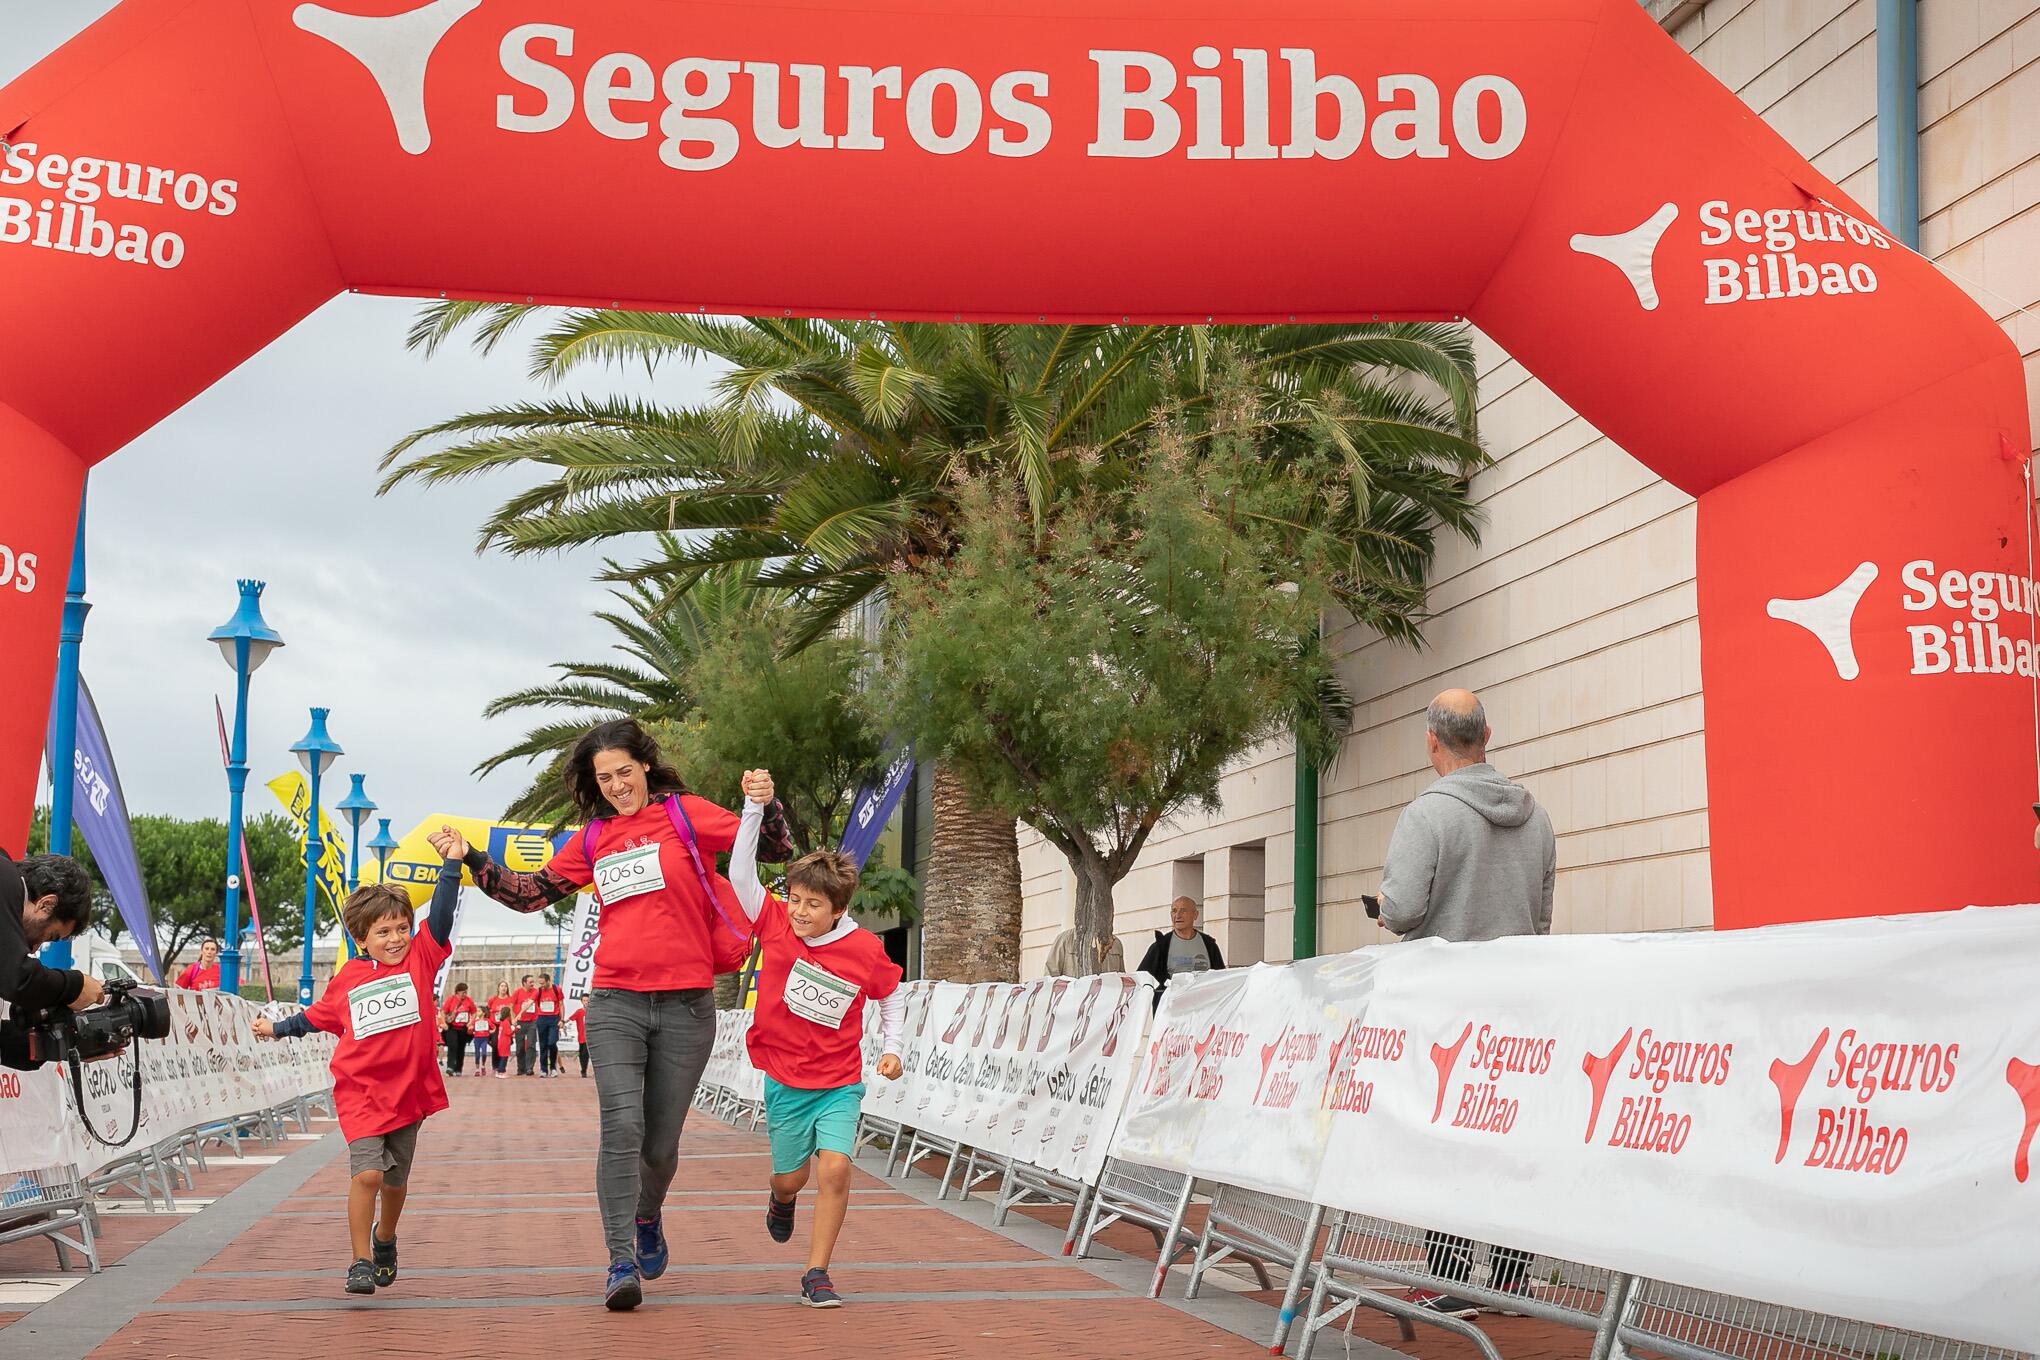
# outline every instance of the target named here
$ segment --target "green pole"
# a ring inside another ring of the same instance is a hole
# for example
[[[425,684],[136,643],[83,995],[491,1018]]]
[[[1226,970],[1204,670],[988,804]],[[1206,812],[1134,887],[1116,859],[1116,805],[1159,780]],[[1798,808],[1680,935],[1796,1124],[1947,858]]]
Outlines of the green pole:
[[[1293,959],[1313,958],[1318,952],[1317,908],[1318,888],[1318,832],[1319,812],[1318,771],[1314,762],[1299,745],[1295,758],[1295,809],[1293,893]]]

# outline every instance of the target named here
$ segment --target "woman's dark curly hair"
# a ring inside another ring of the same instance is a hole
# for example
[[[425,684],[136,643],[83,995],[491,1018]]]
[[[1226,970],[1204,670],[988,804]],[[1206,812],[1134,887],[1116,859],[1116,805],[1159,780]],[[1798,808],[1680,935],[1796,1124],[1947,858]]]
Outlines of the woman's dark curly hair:
[[[599,724],[576,741],[564,767],[567,792],[585,821],[614,816],[614,808],[601,792],[592,766],[597,752],[619,750],[647,768],[647,802],[671,794],[690,793],[678,772],[664,763],[656,743],[635,719],[625,718]]]

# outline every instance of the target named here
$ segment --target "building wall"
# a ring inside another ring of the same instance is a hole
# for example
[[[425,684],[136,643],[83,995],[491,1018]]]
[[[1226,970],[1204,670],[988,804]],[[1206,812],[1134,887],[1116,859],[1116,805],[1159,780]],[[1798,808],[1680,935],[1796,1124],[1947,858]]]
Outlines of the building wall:
[[[1352,627],[1331,636],[1342,679],[1361,703],[1338,764],[1321,777],[1319,944],[1323,950],[1345,950],[1387,938],[1361,911],[1359,894],[1376,890],[1389,835],[1403,806],[1434,777],[1424,759],[1422,710],[1438,689],[1461,684],[1482,693],[1495,734],[1493,762],[1526,784],[1551,812],[1560,840],[1554,930],[1588,932],[1709,927],[1713,919],[1694,575],[1695,505],[1581,420],[1505,352],[1480,338],[1481,432],[1495,462],[1473,484],[1487,518],[1481,546],[1447,545],[1435,565],[1426,649],[1413,653]],[[2030,393],[2040,393],[2040,310],[2022,311],[2040,302],[2040,0],[1925,0],[1919,6],[1921,248],[2006,327],[2026,356]],[[1652,0],[1676,40],[1868,210],[1877,209],[1874,0]],[[1223,782],[1224,813],[1183,818],[1157,835],[1115,900],[1132,963],[1177,895],[1198,897],[1230,963],[1291,957],[1293,763],[1280,743],[1245,757]],[[1052,937],[1074,918],[1074,888],[1057,852],[1023,832],[1024,974],[1039,973]]]

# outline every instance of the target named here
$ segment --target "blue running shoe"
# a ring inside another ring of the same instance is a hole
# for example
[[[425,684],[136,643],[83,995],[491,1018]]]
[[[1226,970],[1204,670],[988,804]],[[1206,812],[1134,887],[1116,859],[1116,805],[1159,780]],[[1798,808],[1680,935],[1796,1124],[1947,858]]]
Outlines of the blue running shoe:
[[[841,1306],[843,1301],[834,1289],[826,1268],[813,1268],[805,1273],[801,1281],[802,1301],[806,1306],[817,1308],[836,1308]]]
[[[628,1311],[637,1307],[642,1301],[643,1296],[639,1269],[634,1263],[620,1262],[611,1265],[608,1272],[605,1296],[605,1306],[611,1311]]]
[[[665,1274],[669,1261],[669,1249],[663,1234],[662,1215],[655,1215],[652,1219],[639,1218],[635,1220],[635,1249],[638,1267],[644,1280],[654,1280]]]
[[[795,1222],[795,1204],[791,1202],[782,1202],[768,1192],[768,1207],[766,1218],[768,1233],[774,1241],[784,1243],[790,1240]]]

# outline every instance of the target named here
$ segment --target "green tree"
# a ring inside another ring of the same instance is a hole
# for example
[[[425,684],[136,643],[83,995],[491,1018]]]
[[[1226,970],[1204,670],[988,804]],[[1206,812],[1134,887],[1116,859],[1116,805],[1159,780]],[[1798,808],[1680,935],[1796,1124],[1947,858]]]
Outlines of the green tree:
[[[1301,525],[1321,479],[1307,466],[1274,467],[1237,431],[1204,443],[1198,458],[1171,432],[1139,478],[1110,494],[1063,501],[1037,539],[1011,504],[1023,493],[1011,479],[982,479],[961,492],[961,549],[941,570],[903,586],[897,600],[905,625],[891,635],[885,716],[923,750],[938,751],[998,808],[1022,819],[1061,851],[1076,876],[1079,938],[1109,941],[1113,932],[1112,887],[1131,870],[1156,825],[1184,806],[1215,808],[1224,767],[1262,739],[1293,729],[1320,759],[1335,750],[1349,711],[1314,640],[1319,611],[1328,601],[1345,552],[1331,533]]]
[[[150,814],[131,816],[130,829],[157,936],[157,945],[165,970],[174,972],[188,950],[205,938],[218,938],[223,930],[227,829],[220,819],[189,820]],[[302,859],[298,841],[286,817],[268,813],[243,822],[257,901],[262,907],[265,943],[272,950],[293,948],[301,939]],[[91,873],[94,885],[93,925],[117,944],[126,927],[81,836],[73,835],[73,854]],[[48,846],[49,808],[37,809],[29,843],[32,854]],[[253,973],[252,957],[243,972]]]
[[[533,346],[533,373],[556,382],[584,364],[725,364],[713,400],[677,410],[642,400],[570,398],[467,413],[415,434],[390,452],[385,489],[407,479],[449,483],[506,467],[547,469],[550,477],[508,499],[483,522],[481,544],[524,554],[668,532],[648,557],[613,574],[683,596],[718,563],[753,564],[761,584],[798,591],[801,620],[786,642],[794,649],[828,633],[852,610],[939,567],[957,550],[958,485],[986,474],[1011,479],[1020,513],[1038,533],[1066,494],[1122,485],[1138,474],[1147,431],[1164,416],[1198,442],[1221,423],[1254,422],[1263,458],[1322,469],[1327,484],[1300,512],[1337,533],[1348,559],[1333,594],[1356,617],[1402,639],[1415,637],[1434,527],[1473,531],[1464,478],[1478,464],[1472,348],[1463,329],[1423,324],[1249,327],[1017,326],[709,318],[636,312],[559,312]],[[969,980],[1015,976],[1021,900],[1014,824],[944,762],[936,760],[924,962],[929,975]],[[486,351],[543,308],[452,301],[427,308],[412,341],[427,353],[471,325]],[[1220,412],[1216,374],[1223,368],[1238,412]]]
[[[777,609],[736,620],[725,635],[708,645],[687,669],[684,679],[697,700],[688,715],[661,728],[662,747],[674,754],[690,783],[717,801],[734,807],[739,797],[742,770],[762,766],[772,769],[795,847],[808,850],[836,845],[856,789],[877,772],[883,744],[856,695],[865,651],[860,643],[845,637],[828,636],[791,655],[780,655],[792,621],[789,610]]]

